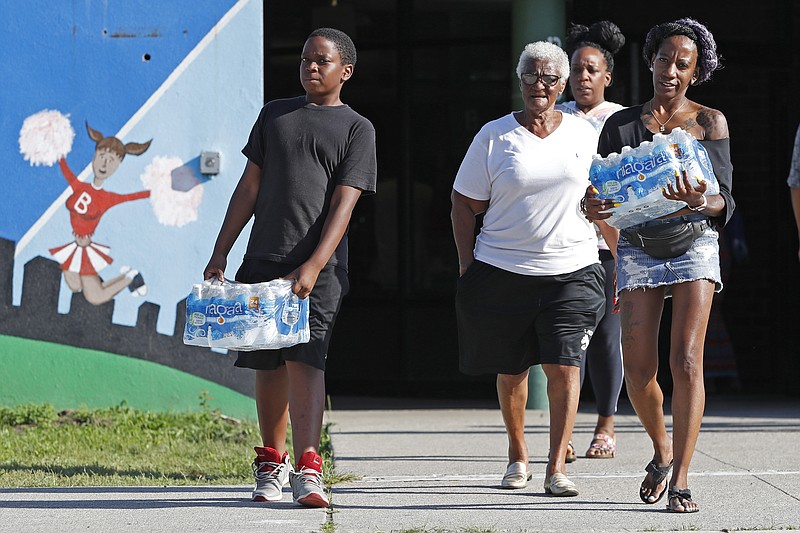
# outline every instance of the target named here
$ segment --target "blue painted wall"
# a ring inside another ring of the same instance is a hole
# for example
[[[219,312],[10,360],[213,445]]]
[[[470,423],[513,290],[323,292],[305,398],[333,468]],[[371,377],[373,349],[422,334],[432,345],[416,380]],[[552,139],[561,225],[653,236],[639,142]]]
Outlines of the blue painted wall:
[[[103,186],[106,191],[123,194],[152,189],[151,197],[116,205],[104,213],[91,240],[109,246],[113,263],[97,272],[104,281],[119,275],[123,265],[140,271],[148,291],[143,297],[124,289],[113,297],[113,324],[135,325],[138,309],[145,300],[160,305],[156,330],[171,335],[176,324],[176,304],[186,297],[193,283],[199,282],[230,198],[246,161],[240,152],[263,101],[263,4],[258,0],[79,0],[65,1],[35,0],[0,3],[0,77],[4,86],[0,94],[0,159],[7,165],[0,177],[5,196],[0,214],[0,237],[16,243],[13,277],[13,303],[20,305],[24,265],[38,256],[52,258],[49,250],[74,240],[65,201],[70,189],[57,163],[38,164],[20,143],[24,121],[47,109],[67,118],[75,134],[66,157],[67,164],[82,181],[91,181],[95,142],[88,137],[85,122],[106,136],[118,136],[123,143],[153,141],[143,155],[127,155]],[[221,173],[212,177],[200,174],[199,155],[206,150],[221,153]],[[58,312],[69,313],[73,294],[62,281]],[[228,275],[232,277],[245,248],[242,238],[230,255]]]

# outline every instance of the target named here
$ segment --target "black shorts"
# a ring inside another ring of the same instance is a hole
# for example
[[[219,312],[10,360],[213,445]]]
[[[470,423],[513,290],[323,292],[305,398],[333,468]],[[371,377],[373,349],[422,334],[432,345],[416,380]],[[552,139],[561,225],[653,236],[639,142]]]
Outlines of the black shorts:
[[[458,281],[456,301],[461,371],[467,374],[520,374],[531,366],[542,363],[579,366],[596,326],[604,314],[605,298],[603,286],[605,274],[601,264],[593,264],[572,273],[549,276],[534,276],[512,273],[479,261],[475,261]]]
[[[273,370],[289,361],[302,362],[318,369],[325,370],[326,357],[334,323],[344,297],[349,289],[348,273],[343,269],[327,264],[321,272],[309,296],[309,313],[310,341],[287,348],[272,350],[262,350],[239,352],[234,366],[254,369]],[[299,265],[288,264],[256,259],[245,259],[236,275],[237,282],[254,283],[269,281],[287,275]]]

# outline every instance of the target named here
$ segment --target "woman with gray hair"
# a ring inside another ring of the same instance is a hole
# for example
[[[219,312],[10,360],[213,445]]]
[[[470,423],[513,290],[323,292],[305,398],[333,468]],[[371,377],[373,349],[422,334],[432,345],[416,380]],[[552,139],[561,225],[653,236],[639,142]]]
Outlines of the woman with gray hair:
[[[525,108],[488,123],[474,137],[453,184],[451,220],[459,261],[459,277],[456,299],[461,371],[468,374],[496,374],[498,398],[508,437],[508,464],[501,488],[523,489],[532,477],[524,429],[530,366],[541,364],[547,379],[550,418],[549,455],[544,484],[544,492],[558,496],[577,496],[578,490],[566,474],[565,457],[578,406],[581,362],[595,328],[604,311],[604,272],[599,262],[594,228],[581,214],[577,206],[585,190],[598,133],[585,120],[554,110],[556,100],[564,90],[569,74],[569,61],[564,51],[549,42],[535,42],[524,47],[516,70]],[[475,236],[477,215],[484,215],[479,234]]]

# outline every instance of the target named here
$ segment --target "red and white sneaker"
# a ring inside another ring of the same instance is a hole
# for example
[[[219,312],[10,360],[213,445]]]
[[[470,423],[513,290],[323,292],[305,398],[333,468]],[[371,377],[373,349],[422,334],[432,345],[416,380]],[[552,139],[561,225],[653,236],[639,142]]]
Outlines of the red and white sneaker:
[[[288,453],[285,452],[282,457],[273,447],[255,447],[256,457],[252,464],[253,472],[256,484],[252,494],[252,500],[269,502],[282,500],[282,489],[288,482],[292,468]]]
[[[318,454],[312,451],[308,451],[303,454],[297,464],[295,471],[291,472],[289,477],[295,502],[308,507],[326,507],[330,505],[328,499],[325,494],[325,488],[322,481],[322,459]]]

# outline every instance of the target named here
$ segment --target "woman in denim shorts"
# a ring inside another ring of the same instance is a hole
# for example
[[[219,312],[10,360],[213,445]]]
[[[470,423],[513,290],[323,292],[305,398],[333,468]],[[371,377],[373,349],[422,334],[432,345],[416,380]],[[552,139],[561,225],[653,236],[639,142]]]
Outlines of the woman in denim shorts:
[[[628,228],[620,233],[617,249],[617,287],[620,303],[625,378],[628,395],[653,444],[654,456],[646,468],[647,474],[639,490],[639,498],[651,505],[668,493],[667,508],[672,512],[689,513],[700,510],[688,487],[689,466],[699,433],[704,408],[703,357],[704,343],[714,292],[722,289],[716,227],[722,227],[730,218],[734,209],[728,126],[723,113],[687,99],[686,92],[689,86],[707,81],[718,66],[715,40],[706,27],[695,20],[684,18],[674,22],[659,24],[648,32],[642,55],[652,73],[654,95],[648,102],[619,112],[608,119],[600,136],[598,151],[603,158],[627,146],[636,147],[644,141],[652,141],[655,133],[667,133],[678,127],[696,137],[709,153],[720,190],[719,194],[706,194],[706,183],[693,187],[685,173],[664,190],[664,197],[684,202],[687,206],[667,217]],[[649,255],[628,237],[644,227],[672,223],[676,216],[697,224],[704,230],[685,253],[669,259],[657,259]],[[663,414],[663,393],[657,381],[659,325],[665,297],[673,298],[669,361],[674,384],[672,398],[673,434],[668,435]],[[589,220],[601,221],[612,215],[602,212],[611,208],[613,200],[595,199],[590,187],[583,204]],[[673,465],[672,477],[666,480]]]

